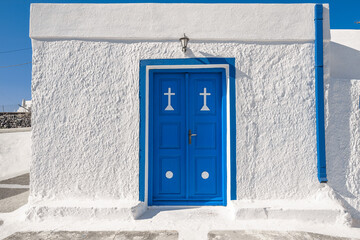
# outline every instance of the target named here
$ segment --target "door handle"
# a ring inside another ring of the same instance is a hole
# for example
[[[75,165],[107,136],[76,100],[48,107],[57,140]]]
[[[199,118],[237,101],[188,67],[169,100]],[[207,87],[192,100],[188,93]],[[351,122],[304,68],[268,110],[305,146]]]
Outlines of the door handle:
[[[188,141],[190,145],[191,143],[191,137],[196,136],[198,135],[196,134],[192,134],[190,129],[188,132]]]

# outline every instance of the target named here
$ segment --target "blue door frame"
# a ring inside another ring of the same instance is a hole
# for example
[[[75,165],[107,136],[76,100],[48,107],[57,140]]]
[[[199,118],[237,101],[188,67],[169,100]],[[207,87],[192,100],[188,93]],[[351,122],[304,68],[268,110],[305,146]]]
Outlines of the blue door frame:
[[[216,65],[226,65],[228,70],[228,85],[226,85],[227,79],[223,78],[222,83],[224,91],[223,92],[222,106],[223,111],[221,116],[222,120],[222,160],[222,172],[223,179],[222,182],[222,197],[221,202],[208,200],[198,201],[193,201],[189,200],[185,202],[170,201],[170,202],[165,201],[162,203],[157,202],[156,205],[226,205],[227,197],[227,174],[230,175],[230,199],[235,201],[236,197],[236,146],[235,142],[236,138],[235,119],[235,75],[234,58],[195,58],[191,59],[167,59],[141,60],[140,63],[140,151],[139,174],[139,201],[145,201],[147,192],[148,204],[152,206],[153,181],[152,177],[153,151],[152,140],[150,140],[153,135],[152,128],[152,116],[147,116],[146,106],[149,105],[149,115],[152,114],[150,110],[152,103],[152,98],[146,95],[153,91],[146,88],[152,88],[152,79],[150,72],[156,72],[148,70],[153,68],[161,69],[161,65],[167,65],[164,69],[155,71],[170,72],[208,72],[220,70]],[[148,146],[146,146],[146,124],[147,117],[149,121],[148,130],[149,135]],[[189,69],[181,68],[182,65],[199,65],[198,69],[193,68]],[[148,187],[146,190],[146,159],[148,159]],[[230,125],[230,142],[226,142],[227,138],[226,135],[229,121]],[[229,154],[230,164],[230,168],[228,173],[227,158],[227,153]],[[226,92],[228,94],[229,106],[227,106],[226,99]],[[230,152],[227,151],[227,144],[229,144]],[[169,65],[178,65],[172,69]],[[148,156],[146,156],[146,147],[148,147]],[[229,114],[225,114],[228,108]],[[211,65],[215,66],[213,69]]]

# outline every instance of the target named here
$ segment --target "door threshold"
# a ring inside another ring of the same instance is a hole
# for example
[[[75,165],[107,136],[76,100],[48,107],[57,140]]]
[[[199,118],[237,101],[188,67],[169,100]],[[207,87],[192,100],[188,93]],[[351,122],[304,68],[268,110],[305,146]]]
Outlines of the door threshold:
[[[139,220],[151,219],[155,218],[157,219],[161,218],[170,220],[175,221],[181,219],[195,218],[202,219],[207,218],[205,219],[212,218],[219,219],[227,218],[233,218],[233,213],[232,209],[225,206],[195,206],[187,205],[189,206],[169,205],[165,205],[161,206],[149,206],[145,212],[141,216],[136,219]]]
[[[226,202],[222,201],[223,200],[211,201],[206,201],[196,200],[184,201],[180,200],[176,201],[168,201],[170,200],[162,201],[156,200],[155,202],[154,200],[150,206],[200,206],[226,206]]]

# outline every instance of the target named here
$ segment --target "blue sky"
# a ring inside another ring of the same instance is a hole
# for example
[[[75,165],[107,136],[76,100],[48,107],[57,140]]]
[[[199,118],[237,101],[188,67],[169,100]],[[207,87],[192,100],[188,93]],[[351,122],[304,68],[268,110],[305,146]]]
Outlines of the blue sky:
[[[132,1],[123,1],[119,0],[108,1],[72,0],[46,1],[36,0],[32,1],[26,0],[0,0],[0,94],[0,111],[2,111],[2,105],[15,105],[21,103],[21,99],[31,99],[31,64],[27,64],[19,66],[3,68],[2,66],[16,65],[31,62],[31,41],[28,36],[29,34],[29,13],[30,3],[118,3],[135,2],[139,3],[144,2],[171,2],[162,0],[154,1],[142,1],[138,0]],[[207,0],[185,0],[181,1],[170,1],[173,2],[210,3],[301,3],[330,3],[330,20],[332,29],[360,29],[360,24],[354,23],[360,20],[360,0],[354,0],[304,1],[290,1],[280,0],[276,1],[264,0],[227,0],[223,1]],[[9,106],[6,110],[13,110]],[[26,49],[19,51],[12,50]]]

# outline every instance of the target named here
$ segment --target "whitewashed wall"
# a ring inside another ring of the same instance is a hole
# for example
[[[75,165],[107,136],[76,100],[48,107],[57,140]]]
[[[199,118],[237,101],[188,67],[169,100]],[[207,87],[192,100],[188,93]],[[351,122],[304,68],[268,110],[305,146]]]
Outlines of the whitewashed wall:
[[[33,135],[35,164],[32,170],[40,176],[46,175],[48,178],[37,177],[32,179],[32,194],[44,197],[82,196],[138,199],[139,105],[139,60],[150,58],[170,58],[183,57],[178,43],[142,43],[67,41],[33,41],[34,46],[33,89]],[[191,54],[198,57],[215,56],[236,58],[237,114],[238,199],[296,198],[303,197],[316,190],[318,184],[316,178],[316,158],[314,80],[314,47],[313,43],[297,44],[195,43],[190,43]]]
[[[315,86],[314,67],[314,4],[289,5],[191,4],[62,5],[32,4],[30,34],[33,40],[33,79],[32,83],[33,103],[33,164],[31,174],[31,195],[33,199],[56,199],[73,198],[138,200],[139,144],[139,63],[140,59],[199,57],[236,57],[237,183],[237,199],[305,199],[320,189],[316,174]],[[185,32],[191,38],[186,56],[182,53],[178,39]],[[325,7],[324,19],[325,41],[329,41],[328,11]],[[128,20],[125,13],[131,10],[136,11]],[[255,30],[254,26],[262,26],[263,31]],[[180,24],[183,16],[187,24]],[[224,21],[214,21],[214,16]]]
[[[360,57],[360,30],[331,30],[331,76],[328,93],[328,107],[329,111],[328,118],[328,126],[326,130],[326,141],[329,185],[338,193],[347,207],[355,218],[355,225],[360,226],[360,140],[360,108],[359,104],[360,88],[360,73],[359,69]]]
[[[2,180],[17,176],[29,172],[31,159],[31,128],[22,128],[18,129],[0,129],[0,180]]]

